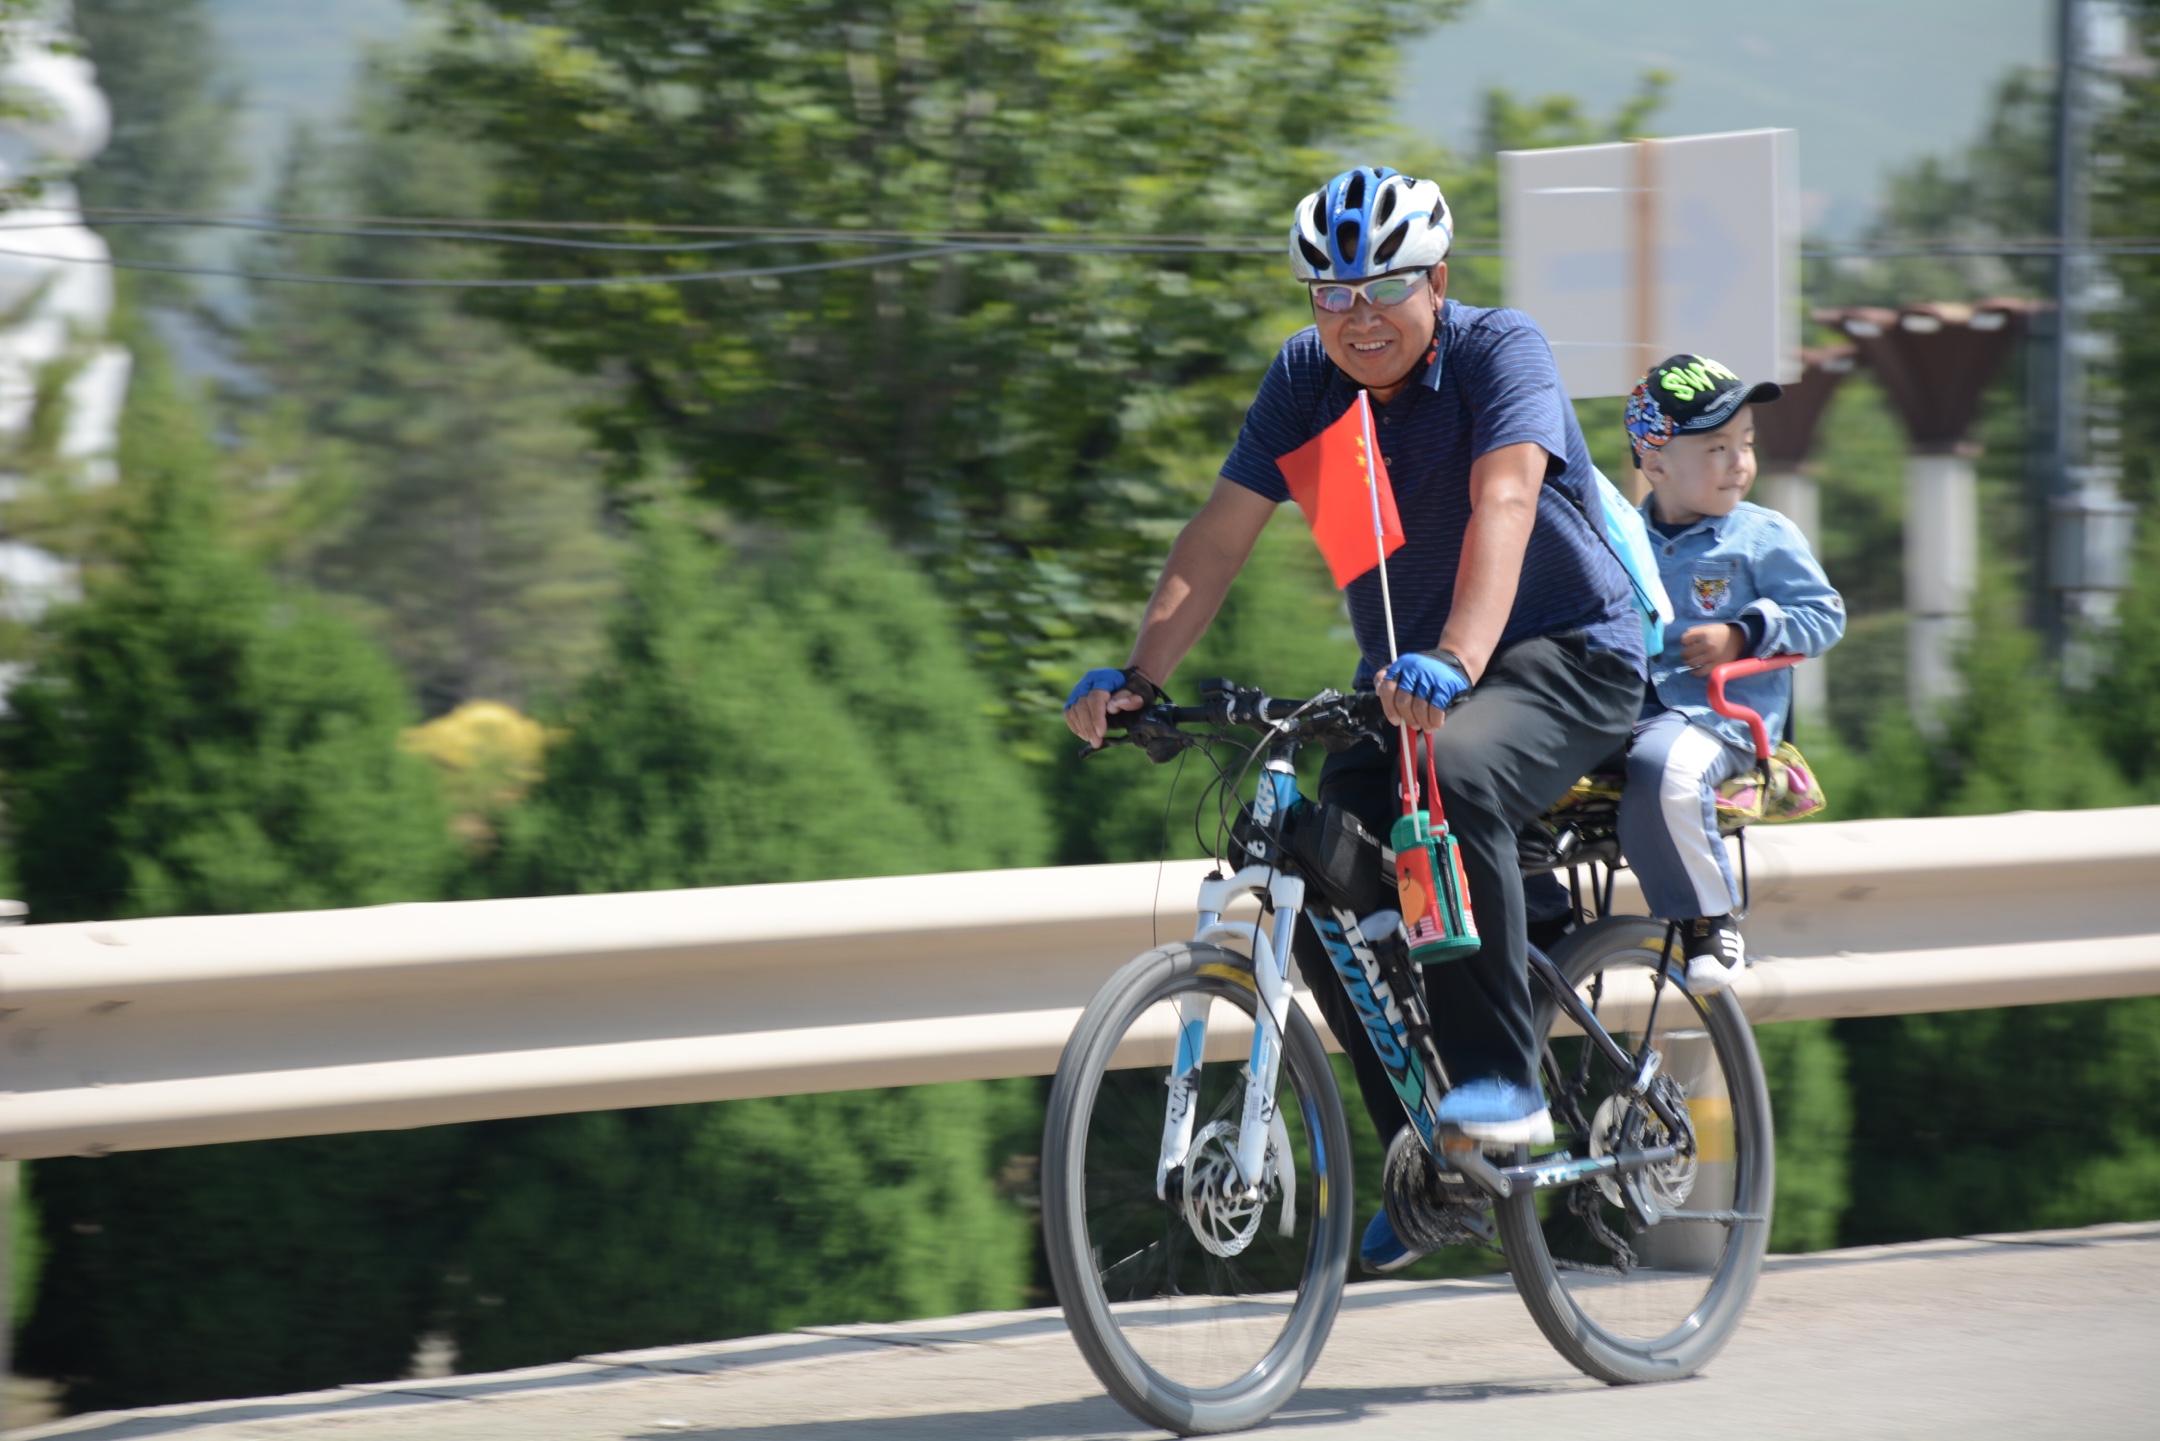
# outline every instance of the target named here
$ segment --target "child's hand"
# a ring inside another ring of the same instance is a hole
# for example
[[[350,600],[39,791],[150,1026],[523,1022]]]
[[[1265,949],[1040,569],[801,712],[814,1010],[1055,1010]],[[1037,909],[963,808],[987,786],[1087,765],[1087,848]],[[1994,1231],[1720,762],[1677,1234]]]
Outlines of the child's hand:
[[[1691,627],[1682,636],[1682,657],[1684,665],[1694,674],[1706,676],[1714,666],[1743,658],[1746,632],[1742,626],[1732,623],[1716,623]]]

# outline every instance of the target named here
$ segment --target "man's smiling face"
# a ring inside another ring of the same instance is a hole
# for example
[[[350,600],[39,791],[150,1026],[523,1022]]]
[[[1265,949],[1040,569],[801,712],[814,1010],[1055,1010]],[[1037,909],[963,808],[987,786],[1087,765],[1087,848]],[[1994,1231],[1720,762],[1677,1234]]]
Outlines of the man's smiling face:
[[[1317,331],[1329,358],[1357,384],[1374,392],[1384,402],[1399,392],[1430,346],[1446,284],[1445,264],[1432,268],[1428,281],[1396,306],[1377,306],[1361,296],[1349,312],[1334,313],[1313,306]]]

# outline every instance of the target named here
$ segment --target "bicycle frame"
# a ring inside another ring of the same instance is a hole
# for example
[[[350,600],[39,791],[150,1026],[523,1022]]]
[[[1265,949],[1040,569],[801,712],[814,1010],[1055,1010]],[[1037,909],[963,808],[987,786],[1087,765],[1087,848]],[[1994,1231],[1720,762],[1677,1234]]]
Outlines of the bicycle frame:
[[[1437,1049],[1416,971],[1405,954],[1385,962],[1363,930],[1363,921],[1400,925],[1392,910],[1361,919],[1332,906],[1307,906],[1307,881],[1279,860],[1204,879],[1197,898],[1194,943],[1243,942],[1252,960],[1251,976],[1258,1000],[1233,1164],[1249,1196],[1263,1183],[1271,1139],[1287,1158],[1287,1132],[1274,1106],[1293,985],[1288,975],[1297,918],[1302,913],[1312,925],[1409,1121],[1442,1174],[1452,1181],[1466,1178],[1494,1197],[1505,1198],[1519,1185],[1541,1190],[1574,1185],[1602,1172],[1627,1172],[1672,1159],[1677,1148],[1670,1145],[1597,1157],[1550,1156],[1525,1164],[1497,1166],[1485,1158],[1479,1143],[1439,1123],[1437,1105],[1451,1085]],[[1192,1146],[1211,998],[1189,994],[1179,1000],[1178,1030],[1156,1172],[1156,1195],[1165,1200]],[[1675,1136],[1692,1135],[1689,1120],[1652,1087],[1662,1059],[1649,1045],[1637,1056],[1619,1044],[1548,959],[1532,947],[1529,973],[1618,1073],[1630,1078],[1627,1093],[1645,1103]],[[1292,761],[1297,742],[1279,742],[1270,747],[1250,814],[1255,830],[1268,834],[1301,798]],[[1272,922],[1227,921],[1223,915],[1239,895],[1260,897]]]

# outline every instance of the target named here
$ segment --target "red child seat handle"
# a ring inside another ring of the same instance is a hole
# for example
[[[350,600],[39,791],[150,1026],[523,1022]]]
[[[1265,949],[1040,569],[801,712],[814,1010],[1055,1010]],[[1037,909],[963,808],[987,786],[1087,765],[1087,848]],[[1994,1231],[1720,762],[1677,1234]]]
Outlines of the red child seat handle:
[[[1765,721],[1758,712],[1726,697],[1724,688],[1728,682],[1795,666],[1807,657],[1799,654],[1783,654],[1771,657],[1743,659],[1718,665],[1711,670],[1708,679],[1708,699],[1712,710],[1723,716],[1744,721],[1750,728],[1758,761],[1768,761],[1773,753]]]

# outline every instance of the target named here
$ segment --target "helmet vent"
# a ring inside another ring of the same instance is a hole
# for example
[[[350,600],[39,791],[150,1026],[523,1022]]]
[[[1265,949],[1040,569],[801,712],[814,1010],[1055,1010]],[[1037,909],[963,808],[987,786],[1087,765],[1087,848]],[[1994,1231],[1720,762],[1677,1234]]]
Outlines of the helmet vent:
[[[1353,219],[1346,218],[1338,222],[1334,235],[1336,248],[1346,264],[1355,264],[1361,237],[1359,224]]]
[[[1373,262],[1376,266],[1385,266],[1399,250],[1410,232],[1410,223],[1406,221],[1399,225],[1380,242],[1374,253]]]
[[[1303,236],[1299,234],[1297,242],[1304,257],[1316,270],[1324,272],[1331,268],[1330,258],[1322,251]]]
[[[1373,223],[1378,227],[1384,227],[1395,211],[1398,194],[1396,187],[1384,187],[1378,201]]]
[[[1345,188],[1341,208],[1349,210],[1362,210],[1365,195],[1366,181],[1364,173],[1360,170],[1353,173]]]

